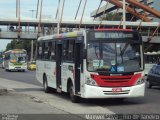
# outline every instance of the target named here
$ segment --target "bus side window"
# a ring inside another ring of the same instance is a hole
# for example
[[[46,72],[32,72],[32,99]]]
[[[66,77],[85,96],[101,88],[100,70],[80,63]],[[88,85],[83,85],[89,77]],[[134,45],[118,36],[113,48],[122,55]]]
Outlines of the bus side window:
[[[45,42],[42,42],[42,54],[41,59],[44,59],[45,45]]]
[[[63,61],[66,61],[73,62],[74,58],[74,40],[65,40],[63,46]]]
[[[50,60],[55,61],[56,59],[55,53],[56,49],[55,44],[55,40],[53,43],[52,41],[51,52]]]
[[[68,56],[68,60],[70,61],[74,61],[74,40],[70,40],[69,43]]]
[[[63,61],[67,61],[68,49],[68,40],[64,40],[63,47],[62,56],[63,54]]]
[[[6,54],[4,59],[7,60],[11,59],[10,58],[10,55],[8,54]]]
[[[52,42],[48,42],[48,59],[51,60],[51,52],[52,46]]]
[[[38,48],[37,57],[38,59],[42,59],[42,43],[39,42],[38,44]]]
[[[43,52],[44,56],[44,60],[48,60],[49,59],[48,52],[48,42],[45,42],[43,48],[44,46],[43,50],[45,50]]]

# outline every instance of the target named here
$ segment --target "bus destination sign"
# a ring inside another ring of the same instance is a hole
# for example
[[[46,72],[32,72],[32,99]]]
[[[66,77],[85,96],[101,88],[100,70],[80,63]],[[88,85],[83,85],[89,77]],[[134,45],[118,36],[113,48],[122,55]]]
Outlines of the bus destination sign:
[[[95,38],[115,38],[113,39],[120,38],[133,38],[134,37],[133,33],[129,33],[117,32],[95,32]]]

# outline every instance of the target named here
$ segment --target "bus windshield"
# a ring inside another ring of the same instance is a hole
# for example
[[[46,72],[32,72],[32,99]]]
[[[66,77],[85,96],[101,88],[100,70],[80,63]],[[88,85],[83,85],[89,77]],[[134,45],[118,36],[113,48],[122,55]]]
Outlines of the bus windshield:
[[[24,53],[14,53],[10,54],[10,60],[13,61],[21,63],[26,62],[26,54]]]
[[[141,67],[140,48],[140,44],[135,43],[131,43],[127,42],[127,43],[122,42],[118,43],[117,42],[111,43],[102,42],[98,41],[100,42],[90,42],[88,43],[87,60],[88,66],[87,64],[88,70],[89,71],[105,71],[110,73],[115,72],[130,72],[141,71]]]

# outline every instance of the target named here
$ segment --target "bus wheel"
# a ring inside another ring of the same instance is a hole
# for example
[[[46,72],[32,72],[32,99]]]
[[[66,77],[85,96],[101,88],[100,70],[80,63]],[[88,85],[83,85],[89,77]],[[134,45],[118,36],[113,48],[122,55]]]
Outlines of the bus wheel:
[[[152,88],[152,85],[150,81],[148,79],[146,83],[147,87],[148,88]]]
[[[74,96],[74,91],[73,84],[71,82],[69,88],[69,93],[71,101],[74,103],[79,103],[80,101],[80,97],[79,97],[75,95]]]
[[[6,70],[7,72],[11,72],[11,70],[7,69]]]
[[[49,93],[50,92],[50,88],[48,86],[47,78],[45,74],[43,77],[43,85],[45,93]]]

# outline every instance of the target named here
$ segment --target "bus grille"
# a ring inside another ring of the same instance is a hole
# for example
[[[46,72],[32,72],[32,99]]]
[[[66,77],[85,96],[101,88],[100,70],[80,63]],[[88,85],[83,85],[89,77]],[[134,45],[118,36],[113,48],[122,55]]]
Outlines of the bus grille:
[[[131,80],[131,76],[130,76],[126,78],[100,78],[105,81],[103,82],[129,82],[127,81]]]
[[[136,81],[140,78],[141,78],[141,73],[136,73],[138,74],[130,75],[125,75],[119,76],[121,75],[117,76],[106,76],[91,74],[91,78],[95,80],[97,82],[98,86],[105,87],[129,87],[135,85]]]

